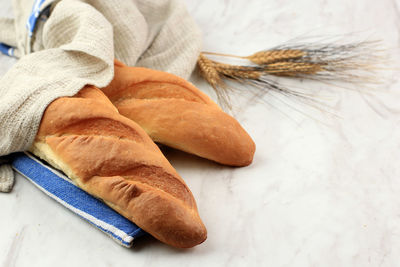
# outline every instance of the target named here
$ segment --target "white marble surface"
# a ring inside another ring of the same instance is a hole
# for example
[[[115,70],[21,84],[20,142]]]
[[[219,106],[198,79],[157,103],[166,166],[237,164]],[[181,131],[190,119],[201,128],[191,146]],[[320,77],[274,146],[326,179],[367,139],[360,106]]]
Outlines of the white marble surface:
[[[300,86],[315,91],[320,96],[329,96],[329,103],[340,116],[335,118],[315,111],[303,105],[299,106],[300,111],[310,114],[319,121],[301,115],[270,95],[263,97],[270,105],[241,103],[235,114],[257,143],[257,150],[253,164],[246,168],[228,168],[176,151],[169,151],[167,157],[186,180],[196,197],[200,213],[208,229],[208,240],[203,244],[190,250],[175,250],[149,237],[138,240],[132,249],[122,248],[100,232],[47,197],[26,180],[19,176],[12,194],[0,194],[0,267],[25,266],[275,266],[400,266],[400,82],[395,71],[388,70],[383,73],[386,82],[374,92],[367,94],[304,81]],[[276,45],[303,34],[332,35],[354,32],[382,39],[393,55],[394,69],[399,67],[398,53],[400,42],[400,0],[302,0],[204,1],[186,0],[189,10],[203,30],[205,50],[246,54]],[[0,55],[0,71],[2,75],[15,61]],[[1,0],[0,16],[11,11],[9,1]],[[194,78],[195,83],[206,92],[211,92],[205,84]]]

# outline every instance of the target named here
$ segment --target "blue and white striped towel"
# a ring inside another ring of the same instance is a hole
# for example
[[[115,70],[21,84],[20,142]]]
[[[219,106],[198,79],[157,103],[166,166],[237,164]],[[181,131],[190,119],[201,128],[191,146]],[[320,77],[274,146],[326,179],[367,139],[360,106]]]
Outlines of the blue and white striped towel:
[[[3,43],[0,43],[0,53],[1,53],[8,56],[12,57],[14,56],[14,52],[15,48],[7,45]]]
[[[101,201],[93,197],[73,184],[71,180],[63,174],[47,165],[29,153],[16,153],[11,156],[13,169],[24,176],[46,194],[96,227],[111,237],[120,244],[126,247],[131,247],[134,239],[146,233],[137,226],[110,208]]]

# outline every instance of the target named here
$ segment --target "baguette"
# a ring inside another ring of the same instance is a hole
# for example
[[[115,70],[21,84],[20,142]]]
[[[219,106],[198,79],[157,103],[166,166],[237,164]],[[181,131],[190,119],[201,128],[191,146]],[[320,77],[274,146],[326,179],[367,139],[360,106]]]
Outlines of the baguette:
[[[131,119],[140,125],[154,141],[190,153],[227,165],[236,166],[246,166],[252,162],[255,149],[255,145],[252,139],[236,120],[225,112],[205,94],[185,80],[169,73],[138,67],[128,67],[119,61],[115,61],[115,75],[113,81],[106,87],[102,89],[121,114]]]
[[[33,153],[65,173],[80,187],[92,195],[103,200],[109,206],[161,241],[173,246],[181,248],[192,247],[203,242],[206,238],[206,230],[199,216],[193,195],[185,183],[162,154],[158,147],[143,130],[137,124],[121,115],[104,94],[98,88],[87,86],[73,97],[63,97],[52,102],[47,108],[43,116],[36,139],[31,149]]]

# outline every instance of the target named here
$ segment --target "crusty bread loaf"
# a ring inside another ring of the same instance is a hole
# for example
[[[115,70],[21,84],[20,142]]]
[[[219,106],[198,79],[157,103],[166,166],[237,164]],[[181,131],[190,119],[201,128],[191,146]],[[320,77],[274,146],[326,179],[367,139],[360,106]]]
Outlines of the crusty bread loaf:
[[[165,158],[157,146],[143,130],[133,121],[122,116],[102,92],[96,88],[87,86],[74,97],[63,97],[52,102],[45,111],[37,137],[31,151],[55,167],[63,171],[81,188],[94,196],[103,200],[112,208],[158,239],[172,246],[185,248],[194,246],[206,240],[206,230],[199,216],[194,198],[188,187]]]
[[[190,83],[174,75],[164,72],[144,68],[128,67],[117,61],[115,65],[115,76],[110,85],[102,89],[119,111],[123,115],[138,123],[149,135],[155,141],[223,164],[235,166],[245,166],[251,163],[255,150],[255,145],[251,138],[235,119],[221,110],[216,103]]]

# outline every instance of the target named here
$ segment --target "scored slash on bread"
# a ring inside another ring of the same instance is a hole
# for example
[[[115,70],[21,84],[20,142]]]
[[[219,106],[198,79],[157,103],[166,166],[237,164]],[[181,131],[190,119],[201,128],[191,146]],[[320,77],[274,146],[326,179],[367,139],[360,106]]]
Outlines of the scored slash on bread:
[[[185,183],[163,155],[157,146],[140,126],[131,120],[119,114],[115,107],[99,89],[91,86],[87,86],[73,97],[62,97],[52,102],[47,108],[43,116],[37,136],[31,150],[35,154],[57,168],[63,171],[81,188],[96,197],[101,199],[112,208],[161,241],[173,246],[184,248],[192,247],[204,241],[207,236],[206,230],[199,216],[193,195]]]
[[[252,162],[255,149],[255,144],[248,134],[234,118],[222,111],[220,107],[192,84],[181,78],[169,73],[143,68],[126,66],[115,59],[115,75],[113,81],[106,87],[102,89],[116,107],[121,114],[139,124],[149,135],[155,141],[180,150],[227,165],[236,166],[246,166]]]

